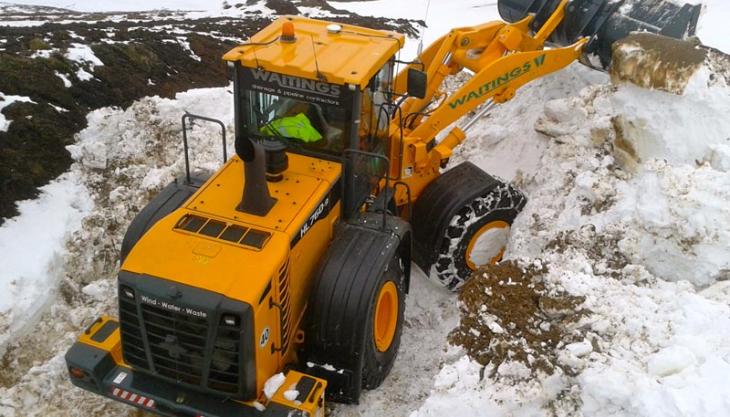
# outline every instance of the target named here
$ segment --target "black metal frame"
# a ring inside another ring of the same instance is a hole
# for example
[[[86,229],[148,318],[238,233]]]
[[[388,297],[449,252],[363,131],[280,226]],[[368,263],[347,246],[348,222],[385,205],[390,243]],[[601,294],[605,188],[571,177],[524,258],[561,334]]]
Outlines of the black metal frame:
[[[228,158],[227,153],[226,129],[224,123],[220,120],[186,112],[181,119],[182,123],[183,143],[184,148],[186,181],[189,185],[192,181],[191,180],[189,156],[189,150],[187,134],[187,120],[201,120],[217,124],[219,125],[221,129],[223,152],[223,163],[225,164]]]
[[[385,186],[381,192],[387,197],[390,186],[391,179],[389,175],[390,164],[388,158],[380,154],[352,149],[346,149],[343,153],[345,160],[345,181],[343,181],[343,195],[345,199],[343,206],[343,210],[345,210],[345,214],[344,218],[349,221],[356,220],[355,215],[363,202],[357,200],[354,194],[355,188],[352,182],[355,177],[354,172],[350,172],[355,168],[352,165],[352,160],[348,155],[360,155],[384,161],[385,165],[385,174],[378,177],[378,182],[383,179],[385,180]],[[382,213],[383,219],[381,227],[384,230],[386,226],[386,219],[388,211],[388,198],[383,198],[383,202]]]

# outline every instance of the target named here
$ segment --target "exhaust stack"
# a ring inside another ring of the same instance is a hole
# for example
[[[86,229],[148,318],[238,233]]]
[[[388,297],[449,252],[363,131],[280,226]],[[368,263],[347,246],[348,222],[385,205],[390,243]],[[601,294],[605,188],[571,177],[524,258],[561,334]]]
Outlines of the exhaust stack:
[[[249,137],[237,136],[235,143],[235,149],[238,156],[244,163],[244,185],[242,199],[236,209],[241,212],[258,216],[266,216],[275,204],[277,200],[271,196],[268,187],[266,177],[266,160],[265,151],[262,145],[253,142]]]
[[[677,39],[684,39],[695,35],[702,5],[687,5],[679,6],[667,0],[625,0],[621,1],[599,0],[573,0],[566,6],[564,19],[551,36],[549,41],[560,46],[568,46],[583,37],[589,37],[590,41],[585,50],[586,54],[594,54],[600,59],[600,66],[607,70],[611,65],[612,47],[615,42],[623,39],[633,32],[647,32]],[[560,3],[560,0],[498,0],[498,8],[501,16],[505,21],[513,23],[522,19],[531,14],[535,15],[530,28],[536,32],[542,27]]]

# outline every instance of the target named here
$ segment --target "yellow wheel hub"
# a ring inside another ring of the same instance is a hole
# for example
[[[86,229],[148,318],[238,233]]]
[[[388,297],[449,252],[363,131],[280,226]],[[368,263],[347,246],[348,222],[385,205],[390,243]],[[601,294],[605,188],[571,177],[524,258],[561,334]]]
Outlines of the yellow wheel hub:
[[[373,323],[374,340],[376,347],[379,352],[386,352],[390,347],[395,336],[398,319],[398,314],[399,302],[397,288],[393,281],[387,281],[381,288],[378,294],[376,304]]]
[[[467,247],[465,254],[465,259],[467,264],[472,270],[476,270],[478,267],[489,263],[494,264],[500,261],[503,257],[509,235],[510,225],[503,221],[497,220],[485,224],[474,234]]]

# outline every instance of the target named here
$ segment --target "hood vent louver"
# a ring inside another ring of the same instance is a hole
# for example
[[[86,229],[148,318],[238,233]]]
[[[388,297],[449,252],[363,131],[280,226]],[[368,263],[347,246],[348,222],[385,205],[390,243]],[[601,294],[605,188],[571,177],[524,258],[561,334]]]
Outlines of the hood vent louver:
[[[180,219],[174,228],[221,240],[252,249],[261,250],[265,245],[271,236],[269,232],[234,224],[228,224],[219,220],[211,219],[196,215],[187,214]]]

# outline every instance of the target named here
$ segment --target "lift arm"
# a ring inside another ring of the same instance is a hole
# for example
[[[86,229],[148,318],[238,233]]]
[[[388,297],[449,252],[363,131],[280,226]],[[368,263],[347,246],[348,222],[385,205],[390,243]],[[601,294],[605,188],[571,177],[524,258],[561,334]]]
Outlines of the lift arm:
[[[430,146],[437,135],[461,117],[489,100],[500,103],[510,100],[518,88],[535,79],[564,68],[580,57],[588,39],[581,39],[567,47],[543,50],[546,40],[563,20],[568,0],[563,0],[535,35],[530,35],[531,15],[516,23],[492,22],[473,27],[456,28],[429,46],[416,61],[399,73],[395,83],[395,92],[402,95],[406,90],[408,68],[422,70],[427,74],[428,84],[424,99],[409,97],[400,106],[399,117],[394,118],[391,127],[392,138],[398,140],[403,137],[400,155],[392,155],[390,159],[401,161],[398,176],[408,182],[412,192],[411,198],[415,199],[433,176],[438,175],[438,169],[450,156],[453,149],[464,140],[465,134],[460,128],[453,128],[437,146]],[[459,89],[447,97],[440,89],[446,77],[460,72],[466,69],[475,74]],[[441,103],[432,110],[434,101]]]

